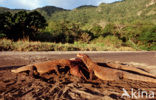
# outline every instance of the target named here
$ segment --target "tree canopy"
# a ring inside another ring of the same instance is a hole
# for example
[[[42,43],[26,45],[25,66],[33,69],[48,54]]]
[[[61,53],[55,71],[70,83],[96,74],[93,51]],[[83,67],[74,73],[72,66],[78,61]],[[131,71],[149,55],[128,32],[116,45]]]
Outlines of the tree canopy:
[[[28,13],[25,11],[21,11],[14,14],[14,15],[9,12],[6,12],[2,14],[0,14],[0,33],[6,34],[7,38],[15,40],[26,38],[26,37],[32,39],[36,36],[34,35],[38,33],[40,29],[44,29],[47,25],[47,23],[45,19],[39,12],[35,11]]]

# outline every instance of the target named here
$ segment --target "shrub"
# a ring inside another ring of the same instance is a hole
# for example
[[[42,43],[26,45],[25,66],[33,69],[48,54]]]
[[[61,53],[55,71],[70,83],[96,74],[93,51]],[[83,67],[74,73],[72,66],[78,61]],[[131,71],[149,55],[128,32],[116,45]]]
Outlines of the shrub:
[[[106,46],[120,47],[122,45],[122,41],[117,38],[119,37],[113,36],[108,36],[104,37],[100,36],[101,37],[97,38],[90,42],[93,43],[102,43]]]
[[[95,26],[94,25],[90,31],[93,33],[94,37],[98,37],[102,35],[102,27],[98,25]]]
[[[13,50],[13,41],[6,39],[0,39],[0,51],[8,51]]]
[[[107,37],[105,36],[112,35],[113,35],[115,31],[115,26],[112,24],[107,24],[103,30],[102,34],[103,32],[102,36]]]
[[[90,39],[91,41],[91,36],[87,33],[82,33],[79,40],[86,43],[89,43]]]
[[[139,39],[141,43],[139,44],[142,45],[143,49],[148,50],[153,49],[151,50],[155,50],[156,46],[155,43],[156,45],[156,26],[152,26],[154,27],[148,27],[148,29],[144,29],[140,35],[138,39],[138,41]]]

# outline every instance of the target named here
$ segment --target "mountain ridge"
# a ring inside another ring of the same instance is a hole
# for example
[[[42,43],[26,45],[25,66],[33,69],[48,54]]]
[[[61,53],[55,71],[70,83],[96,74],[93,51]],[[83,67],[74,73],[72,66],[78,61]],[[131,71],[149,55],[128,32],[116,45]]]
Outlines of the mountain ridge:
[[[121,0],[123,1],[119,1],[111,3],[102,3],[98,6],[87,5],[81,6],[71,10],[61,8],[53,6],[46,6],[41,8],[33,9],[38,11],[49,21],[61,21],[61,20],[74,22],[78,23],[77,22],[84,24],[90,24],[101,23],[117,22],[121,23],[125,22],[130,23],[128,22],[133,22],[133,20],[142,20],[151,22],[155,22],[156,20],[156,0]],[[14,12],[20,11],[23,9],[11,9],[3,7],[0,7],[0,13],[7,11]],[[30,11],[29,10],[26,10],[26,11]],[[33,11],[34,10],[30,10],[31,11]]]

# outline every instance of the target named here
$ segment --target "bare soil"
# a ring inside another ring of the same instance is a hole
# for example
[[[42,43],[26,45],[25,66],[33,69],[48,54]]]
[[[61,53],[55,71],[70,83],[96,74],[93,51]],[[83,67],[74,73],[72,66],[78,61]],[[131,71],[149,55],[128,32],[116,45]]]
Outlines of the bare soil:
[[[54,59],[58,59],[63,57],[60,55],[62,54],[40,54],[35,55],[34,53],[18,54],[10,53],[12,54],[5,53],[1,53],[0,58],[0,100],[60,100],[64,99],[69,100],[91,100],[95,99],[100,100],[110,100],[114,99],[123,100],[132,99],[127,97],[121,98],[121,96],[123,92],[123,88],[126,89],[129,94],[131,94],[131,90],[133,87],[133,91],[138,93],[139,90],[140,92],[144,90],[150,93],[149,91],[153,91],[155,94],[154,96],[156,100],[156,83],[149,83],[141,81],[127,80],[126,79],[117,81],[105,81],[99,80],[96,78],[92,81],[87,81],[83,79],[78,78],[69,74],[70,73],[62,73],[61,76],[58,76],[54,73],[48,74],[42,77],[33,77],[24,72],[16,74],[11,72],[10,70],[14,68],[17,68],[23,65],[31,64],[31,63],[50,60]],[[114,63],[119,63],[126,66],[129,63],[125,63],[121,61],[116,62],[114,59],[110,61],[110,59],[104,58],[106,59],[101,59],[102,57],[98,58],[98,57],[94,58],[94,56],[90,54],[93,59],[95,59],[95,62],[100,62],[101,64],[105,64],[109,62]],[[71,55],[67,54],[64,55],[63,58],[67,58],[75,57],[75,54]],[[144,99],[146,99],[146,95],[144,95]],[[141,68],[143,69],[148,71],[148,69]]]

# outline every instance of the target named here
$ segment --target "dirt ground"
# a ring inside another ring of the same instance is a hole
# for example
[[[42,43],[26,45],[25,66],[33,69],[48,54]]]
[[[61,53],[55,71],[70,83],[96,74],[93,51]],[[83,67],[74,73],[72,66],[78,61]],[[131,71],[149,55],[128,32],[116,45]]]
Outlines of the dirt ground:
[[[91,100],[95,99],[100,100],[122,100],[133,99],[132,92],[136,92],[136,97],[138,97],[137,99],[146,99],[150,99],[149,98],[151,91],[154,92],[154,96],[156,100],[156,83],[151,83],[140,81],[129,80],[127,79],[115,81],[104,81],[96,79],[93,80],[95,81],[87,81],[71,75],[68,73],[63,73],[59,76],[58,77],[55,73],[51,73],[46,75],[42,77],[33,77],[24,72],[16,74],[11,72],[10,70],[16,68],[29,64],[37,62],[50,60],[62,58],[59,54],[51,54],[53,55],[45,54],[41,54],[37,56],[33,53],[15,54],[14,53],[10,54],[2,54],[1,52],[0,59],[0,100]],[[116,63],[121,64],[127,66],[127,65],[135,67],[134,66],[134,65],[120,61],[112,60],[106,58],[104,59],[100,59],[103,57],[98,58],[94,58],[92,54],[91,57],[96,60],[93,61],[104,64],[111,63]],[[128,90],[126,91],[130,94],[131,98],[125,97],[121,97],[123,93],[123,89]],[[66,56],[68,55],[63,56],[63,58],[68,58],[75,57],[75,54]],[[141,97],[141,95],[142,91],[147,91],[147,98],[145,93],[142,98]],[[141,68],[147,71],[150,71],[146,68]],[[139,98],[139,94],[140,94],[140,98]]]

